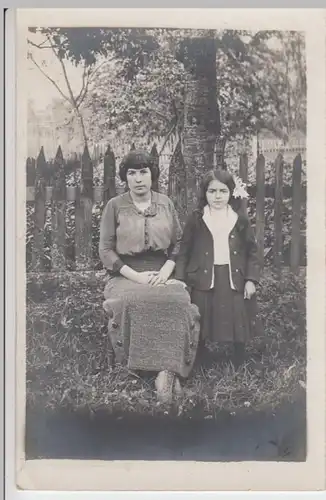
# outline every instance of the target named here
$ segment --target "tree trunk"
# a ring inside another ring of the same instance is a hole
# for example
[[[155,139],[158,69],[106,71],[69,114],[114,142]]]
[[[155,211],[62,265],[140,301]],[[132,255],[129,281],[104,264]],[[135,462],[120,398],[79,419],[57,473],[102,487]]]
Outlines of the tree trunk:
[[[79,121],[82,133],[83,139],[83,143],[84,147],[88,147],[88,138],[86,132],[83,116],[78,107],[76,105],[74,109],[74,110],[77,117]]]
[[[187,40],[184,49],[184,64],[188,74],[188,79],[186,87],[184,123],[182,150],[186,170],[187,206],[188,211],[192,210],[195,204],[198,184],[203,174],[214,167],[214,152],[216,140],[220,130],[219,112],[217,102],[216,65],[216,41],[212,38],[196,38]]]

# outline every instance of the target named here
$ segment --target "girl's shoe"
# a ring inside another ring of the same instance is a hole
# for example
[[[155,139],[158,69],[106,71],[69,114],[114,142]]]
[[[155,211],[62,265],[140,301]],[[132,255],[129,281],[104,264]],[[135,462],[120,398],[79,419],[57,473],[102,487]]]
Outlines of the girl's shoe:
[[[167,404],[171,404],[173,399],[173,390],[175,378],[175,374],[169,371],[165,370],[163,371],[159,372],[156,378],[155,383],[155,388],[156,386],[158,400],[162,403]]]

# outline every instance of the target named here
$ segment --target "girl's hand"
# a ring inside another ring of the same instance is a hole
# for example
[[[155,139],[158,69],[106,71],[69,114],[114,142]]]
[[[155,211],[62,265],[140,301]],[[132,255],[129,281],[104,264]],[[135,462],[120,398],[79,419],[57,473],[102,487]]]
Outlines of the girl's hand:
[[[247,299],[251,299],[251,298],[256,292],[256,288],[255,284],[251,281],[247,281],[245,284],[244,294],[244,298]]]

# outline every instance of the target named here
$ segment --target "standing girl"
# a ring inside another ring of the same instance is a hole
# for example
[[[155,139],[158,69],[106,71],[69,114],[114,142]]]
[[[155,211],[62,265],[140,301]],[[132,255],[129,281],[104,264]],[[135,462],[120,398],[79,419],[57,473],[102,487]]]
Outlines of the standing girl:
[[[198,205],[187,221],[184,230],[176,265],[175,278],[185,282],[190,287],[192,302],[198,306],[201,317],[201,347],[204,347],[207,339],[216,342],[232,342],[234,347],[233,363],[237,369],[244,362],[245,343],[258,333],[259,328],[256,316],[256,286],[259,280],[259,264],[255,236],[247,216],[239,213],[241,197],[248,197],[240,182],[236,184],[232,175],[224,169],[208,172],[201,181]]]

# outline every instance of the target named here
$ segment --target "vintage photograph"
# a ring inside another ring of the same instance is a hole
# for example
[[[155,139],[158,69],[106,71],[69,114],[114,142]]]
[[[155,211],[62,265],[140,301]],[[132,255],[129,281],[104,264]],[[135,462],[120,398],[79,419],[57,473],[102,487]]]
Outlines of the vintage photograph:
[[[306,143],[307,95],[306,40],[303,31],[267,30],[43,26],[28,26],[26,87],[27,100],[26,213],[26,405],[25,450],[27,460],[42,459],[227,462],[263,461],[306,462],[306,227],[307,171]]]

